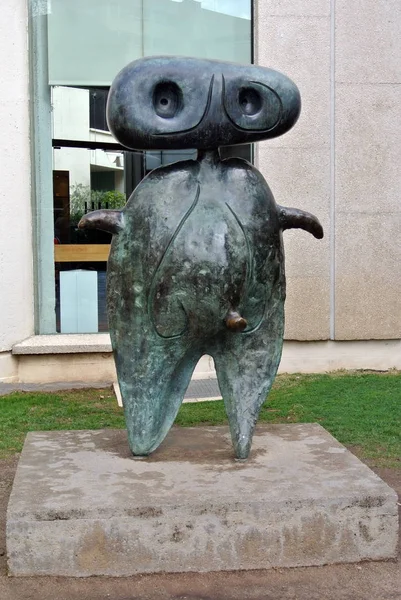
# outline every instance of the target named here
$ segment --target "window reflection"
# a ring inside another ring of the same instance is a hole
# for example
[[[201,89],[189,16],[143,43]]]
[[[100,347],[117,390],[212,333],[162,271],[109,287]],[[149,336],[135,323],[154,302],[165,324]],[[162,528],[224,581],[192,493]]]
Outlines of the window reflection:
[[[97,230],[78,230],[78,223],[82,216],[88,212],[101,208],[122,208],[127,200],[124,191],[124,157],[122,153],[113,153],[100,150],[88,150],[80,148],[59,148],[54,150],[53,188],[54,192],[54,235],[56,302],[56,329],[62,333],[74,333],[107,331],[106,303],[105,296],[106,266],[111,240],[111,234]],[[62,164],[63,170],[57,168]]]
[[[103,87],[109,86],[116,73],[129,62],[143,56],[160,54],[183,55],[251,63],[251,0],[184,0],[180,2],[173,0],[52,0],[52,11],[48,19],[49,43],[49,76],[51,84]]]
[[[223,14],[246,19],[250,19],[251,17],[250,11],[251,9],[249,0],[195,0],[194,1],[200,3],[202,8],[210,11],[219,12]],[[170,0],[174,2],[185,2],[185,0]]]
[[[53,119],[53,137],[63,142],[53,149],[53,194],[56,312],[56,330],[62,333],[73,333],[107,331],[107,322],[105,300],[105,281],[106,265],[111,239],[111,235],[97,230],[85,231],[78,229],[78,222],[87,212],[101,208],[122,208],[126,202],[124,165],[126,157],[121,150],[102,150],[102,144],[111,144],[113,140],[105,122],[105,105],[108,91],[81,89],[59,86],[52,89]],[[94,144],[100,147],[88,148],[84,146]],[[74,143],[82,147],[67,146]]]

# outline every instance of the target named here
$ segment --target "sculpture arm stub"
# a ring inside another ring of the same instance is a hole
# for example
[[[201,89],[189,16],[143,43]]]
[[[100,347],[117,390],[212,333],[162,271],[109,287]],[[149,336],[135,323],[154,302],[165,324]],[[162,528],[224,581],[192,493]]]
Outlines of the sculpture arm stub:
[[[297,228],[298,229],[302,229],[312,234],[316,239],[322,239],[324,235],[323,228],[318,219],[310,213],[294,208],[290,208],[278,206],[278,212],[280,225],[282,230]]]
[[[114,210],[100,209],[87,214],[82,217],[78,224],[78,229],[99,229],[113,234],[117,234],[124,228],[124,219],[122,211],[118,210]]]

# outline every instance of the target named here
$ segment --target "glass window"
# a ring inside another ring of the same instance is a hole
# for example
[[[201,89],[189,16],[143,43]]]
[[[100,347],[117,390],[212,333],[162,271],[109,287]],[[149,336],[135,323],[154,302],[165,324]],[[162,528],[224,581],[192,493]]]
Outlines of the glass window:
[[[237,62],[251,62],[251,0],[56,0],[52,0],[48,22],[49,68],[49,80],[52,85],[109,86],[118,71],[130,61],[148,55],[166,54],[215,58]]]
[[[31,0],[31,30],[34,77],[34,113],[33,117],[36,164],[36,204],[38,333],[79,333],[106,331],[105,281],[106,263],[110,246],[110,235],[99,231],[83,232],[76,227],[84,213],[99,208],[121,208],[142,177],[155,167],[180,160],[196,157],[196,151],[128,152],[116,143],[107,127],[106,108],[108,89],[117,72],[130,61],[147,55],[172,54],[211,58],[249,63],[252,59],[251,32],[251,0],[52,0],[51,5],[40,0]],[[243,156],[250,159],[250,146],[225,148],[222,154]]]
[[[125,181],[125,152],[117,148],[105,122],[105,107],[108,91],[59,86],[52,86],[52,93],[54,242],[56,318],[56,331],[62,333],[74,333],[107,331],[107,322],[105,296],[106,265],[112,236],[102,231],[78,229],[79,219],[89,211],[102,208],[122,208],[126,202]]]
[[[108,128],[106,118],[106,109],[108,90],[104,89],[90,89],[90,128],[102,130],[107,132]]]

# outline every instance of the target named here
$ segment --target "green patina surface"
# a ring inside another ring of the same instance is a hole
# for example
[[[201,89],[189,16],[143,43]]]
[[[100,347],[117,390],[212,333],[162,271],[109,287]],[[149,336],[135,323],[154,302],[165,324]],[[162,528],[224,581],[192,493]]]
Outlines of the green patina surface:
[[[117,372],[124,406],[130,448],[135,455],[147,455],[158,447],[175,420],[196,363],[204,353],[213,356],[229,422],[234,449],[238,458],[247,458],[259,411],[272,385],[280,360],[283,340],[285,285],[282,231],[291,227],[303,228],[319,238],[324,234],[317,218],[301,211],[277,206],[270,190],[262,175],[246,161],[234,158],[221,161],[219,146],[249,142],[281,135],[296,122],[300,108],[300,97],[296,87],[287,77],[270,69],[196,59],[156,57],[136,61],[121,71],[113,83],[108,100],[108,123],[115,137],[127,147],[140,149],[199,148],[198,158],[155,169],[138,186],[122,211],[97,211],[84,217],[79,226],[104,229],[114,233],[108,265],[108,319]]]

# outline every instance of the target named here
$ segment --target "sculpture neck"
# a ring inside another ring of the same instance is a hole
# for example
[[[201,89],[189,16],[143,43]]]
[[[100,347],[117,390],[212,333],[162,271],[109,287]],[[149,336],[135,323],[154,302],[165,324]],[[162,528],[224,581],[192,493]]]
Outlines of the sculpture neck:
[[[218,149],[214,149],[212,150],[198,150],[198,153],[197,158],[198,162],[206,163],[212,166],[220,162],[220,156],[219,151]]]

